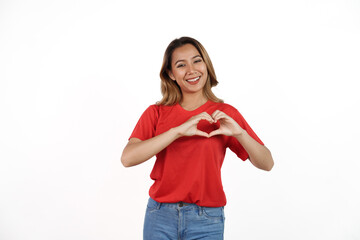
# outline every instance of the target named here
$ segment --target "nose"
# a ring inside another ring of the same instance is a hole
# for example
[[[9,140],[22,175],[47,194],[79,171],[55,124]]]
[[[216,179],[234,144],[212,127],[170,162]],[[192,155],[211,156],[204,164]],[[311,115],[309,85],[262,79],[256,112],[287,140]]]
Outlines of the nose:
[[[191,64],[189,64],[188,67],[187,71],[189,75],[194,74],[196,71],[193,65]]]

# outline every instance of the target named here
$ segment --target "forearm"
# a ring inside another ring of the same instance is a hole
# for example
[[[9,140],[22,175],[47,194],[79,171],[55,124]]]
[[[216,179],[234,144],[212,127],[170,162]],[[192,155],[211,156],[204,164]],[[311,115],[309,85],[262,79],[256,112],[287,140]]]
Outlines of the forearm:
[[[172,128],[166,132],[147,140],[132,143],[128,143],[124,149],[122,154],[121,159],[122,164],[126,167],[134,166],[144,162],[148,160],[155,155],[161,151],[165,148],[175,140],[180,137],[180,136],[176,129]]]
[[[268,148],[254,140],[245,130],[241,134],[234,136],[240,143],[242,145],[249,155],[250,160],[254,166],[255,166],[260,169],[264,170],[269,171],[271,170],[274,164],[271,153]]]

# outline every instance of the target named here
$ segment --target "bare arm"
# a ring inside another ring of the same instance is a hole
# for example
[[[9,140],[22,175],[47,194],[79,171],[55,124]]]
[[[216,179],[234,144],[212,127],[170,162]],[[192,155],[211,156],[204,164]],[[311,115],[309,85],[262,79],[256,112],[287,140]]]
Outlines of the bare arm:
[[[169,145],[174,141],[180,137],[185,136],[190,136],[197,135],[201,136],[208,137],[208,134],[197,129],[197,125],[199,121],[203,119],[208,121],[212,123],[214,121],[208,113],[204,112],[192,117],[187,121],[181,125],[177,127],[169,129],[168,131],[149,139],[143,141],[137,138],[131,138],[128,143],[124,149],[122,154],[121,159],[122,164],[126,167],[134,166],[144,162],[148,160],[155,155],[161,151]]]
[[[126,167],[137,165],[146,161],[161,151],[178,138],[181,136],[172,128],[166,132],[147,140],[143,141],[137,138],[131,138],[128,143],[124,149],[122,154],[121,159],[122,164]]]
[[[273,168],[274,162],[271,153],[267,147],[259,143],[255,140],[244,130],[241,134],[234,136],[240,143],[242,145],[249,155],[249,158],[252,164],[256,167],[263,170],[269,171]]]

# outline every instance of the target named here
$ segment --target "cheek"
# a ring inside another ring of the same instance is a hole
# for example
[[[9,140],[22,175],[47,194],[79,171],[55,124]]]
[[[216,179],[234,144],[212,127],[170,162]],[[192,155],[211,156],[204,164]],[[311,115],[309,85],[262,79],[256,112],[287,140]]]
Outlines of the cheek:
[[[207,68],[206,70],[205,68],[203,72],[202,70],[204,80],[207,80],[208,76]]]
[[[201,70],[201,72],[204,72],[202,73],[207,74],[208,71],[207,70],[206,64],[203,64],[202,67],[201,65],[199,70]]]
[[[174,73],[175,78],[179,80],[182,80],[186,74],[186,72],[184,71],[177,71],[175,75]]]

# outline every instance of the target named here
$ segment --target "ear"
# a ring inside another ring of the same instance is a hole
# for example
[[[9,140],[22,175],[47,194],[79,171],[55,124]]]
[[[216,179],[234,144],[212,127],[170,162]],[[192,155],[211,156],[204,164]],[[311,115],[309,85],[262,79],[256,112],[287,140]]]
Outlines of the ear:
[[[174,81],[176,80],[174,76],[171,71],[169,71],[167,72],[170,78]]]

